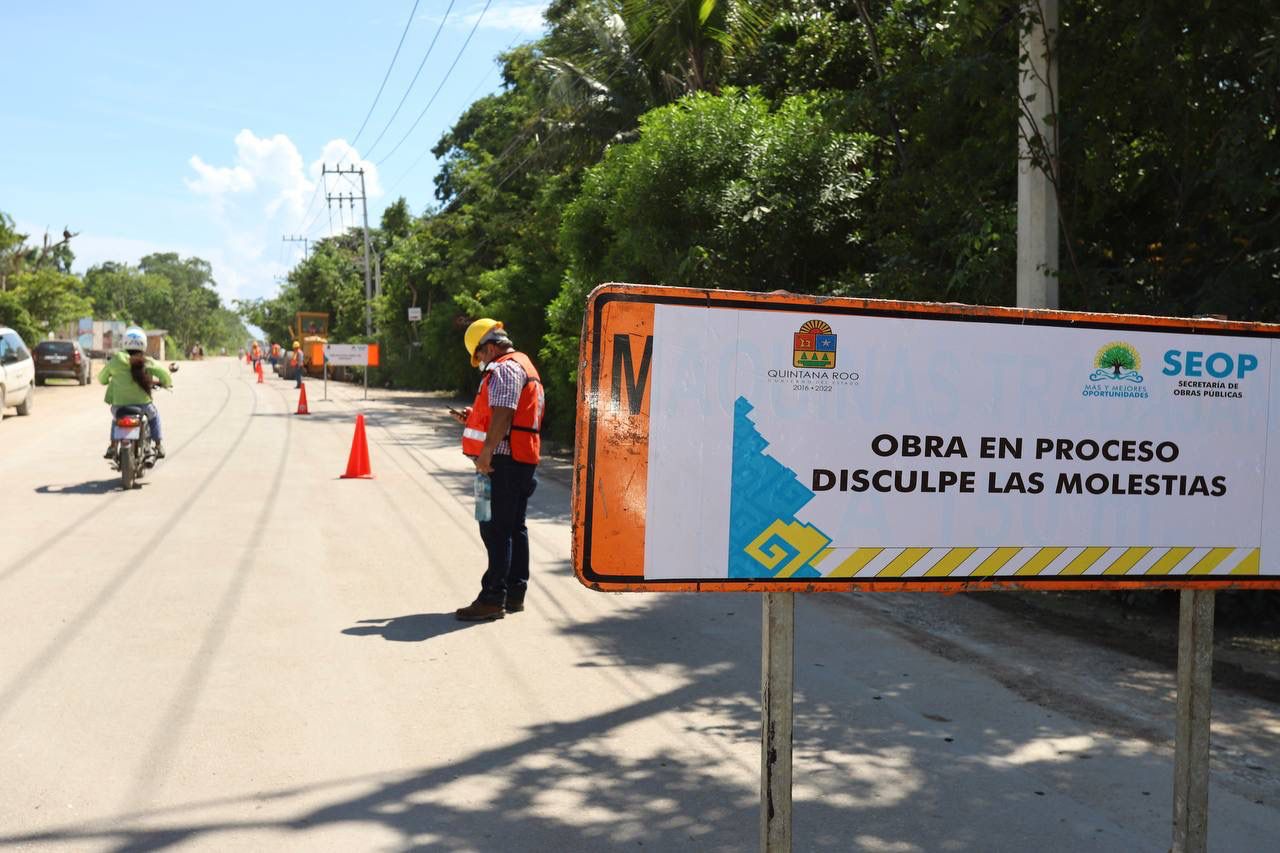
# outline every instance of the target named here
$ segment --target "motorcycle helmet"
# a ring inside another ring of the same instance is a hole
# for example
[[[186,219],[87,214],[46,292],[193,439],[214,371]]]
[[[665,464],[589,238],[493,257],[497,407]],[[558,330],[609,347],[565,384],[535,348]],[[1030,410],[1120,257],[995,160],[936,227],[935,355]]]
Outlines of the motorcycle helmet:
[[[127,351],[140,351],[145,352],[147,347],[147,340],[145,332],[139,327],[135,326],[131,326],[126,329],[122,338],[122,348]]]

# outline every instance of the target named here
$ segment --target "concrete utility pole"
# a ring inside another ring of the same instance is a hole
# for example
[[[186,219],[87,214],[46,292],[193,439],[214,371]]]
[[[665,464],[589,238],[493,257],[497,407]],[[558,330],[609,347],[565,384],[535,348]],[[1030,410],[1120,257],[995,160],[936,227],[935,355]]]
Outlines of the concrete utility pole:
[[[1019,123],[1016,292],[1018,307],[1058,308],[1059,235],[1058,202],[1055,184],[1058,172],[1057,153],[1058,123],[1056,42],[1058,31],[1058,0],[1028,0],[1021,9],[1031,23],[1021,35],[1019,46]]]
[[[366,336],[372,337],[371,310],[371,297],[370,240],[368,226],[367,203],[365,184],[364,169],[353,166],[345,170],[340,166],[332,170],[322,165],[322,177],[330,173],[341,175],[359,175],[361,193],[359,197],[362,204],[364,237],[364,259]],[[355,195],[348,193],[347,198],[349,204],[354,208]],[[331,206],[335,196],[326,196],[327,200]],[[336,197],[341,208],[342,197],[340,192]]]
[[[302,242],[304,246],[304,262],[308,257],[308,250],[309,238],[302,236],[282,236],[282,241],[287,242]]]

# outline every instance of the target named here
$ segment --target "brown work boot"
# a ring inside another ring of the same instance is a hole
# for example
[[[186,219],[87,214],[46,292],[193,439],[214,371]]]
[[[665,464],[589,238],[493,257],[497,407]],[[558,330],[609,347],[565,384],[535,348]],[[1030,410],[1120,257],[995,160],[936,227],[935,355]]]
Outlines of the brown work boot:
[[[503,604],[490,604],[477,600],[470,605],[456,610],[454,615],[459,621],[474,622],[497,620],[503,618],[505,614]]]
[[[524,610],[524,597],[515,597],[508,595],[504,605],[506,613],[516,613]]]

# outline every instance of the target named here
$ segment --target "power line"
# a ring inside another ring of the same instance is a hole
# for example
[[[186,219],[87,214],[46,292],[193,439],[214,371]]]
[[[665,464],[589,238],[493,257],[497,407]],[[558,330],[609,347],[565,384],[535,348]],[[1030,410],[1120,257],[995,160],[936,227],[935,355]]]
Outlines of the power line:
[[[319,195],[320,183],[318,182],[314,184],[312,196],[305,211],[298,221],[302,222],[306,222]],[[317,216],[320,214],[317,211]]]
[[[351,145],[354,146],[368,123],[384,89],[415,16],[420,0],[415,0],[409,17],[404,27],[399,42],[376,95],[362,124],[352,141]]]
[[[442,31],[456,0],[450,0],[449,4],[432,39],[427,51],[420,63],[409,85],[392,114],[366,153],[367,158],[383,137],[394,121],[413,88],[433,50]]]
[[[428,146],[402,174],[388,190],[386,194],[389,198],[394,192],[414,170],[431,150],[433,146]],[[475,95],[488,80],[490,75],[486,75],[475,87],[465,100],[469,106],[473,103]],[[503,52],[510,51],[528,32],[528,28],[524,28],[507,46]],[[490,74],[497,72],[501,76],[501,69],[494,69]]]
[[[442,90],[461,58],[478,28],[493,0],[486,0],[485,5],[451,65],[436,90],[404,136],[396,144],[391,151],[378,160],[376,165],[380,165],[393,155],[412,133]]]

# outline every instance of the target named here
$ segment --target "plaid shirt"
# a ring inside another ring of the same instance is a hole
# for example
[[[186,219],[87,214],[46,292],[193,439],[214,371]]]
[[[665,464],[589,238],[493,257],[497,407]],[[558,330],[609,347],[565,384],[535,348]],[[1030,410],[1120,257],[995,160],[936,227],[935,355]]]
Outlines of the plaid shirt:
[[[513,358],[491,364],[488,369],[488,398],[490,407],[501,407],[516,410],[524,386],[527,380],[527,373]],[[510,442],[505,437],[494,449],[494,455],[511,455]]]

